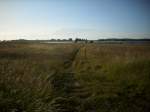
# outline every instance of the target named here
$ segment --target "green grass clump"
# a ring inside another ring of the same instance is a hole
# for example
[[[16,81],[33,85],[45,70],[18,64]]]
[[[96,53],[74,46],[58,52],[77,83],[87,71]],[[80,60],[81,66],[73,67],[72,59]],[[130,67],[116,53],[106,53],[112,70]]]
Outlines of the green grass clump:
[[[87,45],[86,53],[87,57],[86,63],[82,64],[82,63],[77,65],[79,66],[75,68],[77,75],[78,80],[83,84],[88,87],[92,94],[85,100],[86,102],[84,106],[85,111],[108,112],[148,112],[150,108],[149,109],[150,101],[150,88],[149,90],[150,82],[150,57],[149,59],[150,54],[149,50],[149,46],[142,46],[136,45],[138,46],[116,45],[105,45],[101,46],[95,45]],[[82,56],[82,53],[85,51],[81,51],[81,54],[77,59],[82,61],[85,59],[83,54]],[[126,50],[122,51],[122,48]],[[91,69],[86,69],[86,68],[90,68]]]

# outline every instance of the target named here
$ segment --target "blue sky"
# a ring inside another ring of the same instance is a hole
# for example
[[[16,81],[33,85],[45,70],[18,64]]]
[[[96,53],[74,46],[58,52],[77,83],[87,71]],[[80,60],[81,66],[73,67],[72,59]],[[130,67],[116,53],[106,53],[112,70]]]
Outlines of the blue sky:
[[[149,14],[150,6],[150,0],[0,0],[0,40],[8,39],[6,40],[13,39],[23,38],[28,39],[38,39],[61,38],[76,38],[76,37],[93,39],[104,38],[110,38],[114,37],[119,38],[150,38],[150,12]]]

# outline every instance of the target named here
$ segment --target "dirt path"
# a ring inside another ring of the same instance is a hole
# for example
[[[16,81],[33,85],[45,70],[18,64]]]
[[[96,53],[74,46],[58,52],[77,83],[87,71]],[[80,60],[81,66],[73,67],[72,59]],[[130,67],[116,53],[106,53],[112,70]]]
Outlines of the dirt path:
[[[73,70],[73,66],[75,62],[76,64],[76,58],[80,52],[83,47],[83,46],[78,47],[80,48],[75,48],[71,54],[69,58],[69,60],[68,58],[65,62],[64,60],[64,70],[68,72],[71,72],[72,74]]]

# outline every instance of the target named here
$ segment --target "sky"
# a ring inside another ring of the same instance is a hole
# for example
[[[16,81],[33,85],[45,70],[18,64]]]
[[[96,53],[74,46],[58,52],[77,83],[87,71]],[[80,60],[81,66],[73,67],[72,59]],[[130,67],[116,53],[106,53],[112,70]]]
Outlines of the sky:
[[[150,38],[150,0],[0,0],[0,40],[24,39],[49,39],[54,38],[58,39],[69,38],[85,38],[89,39],[112,38]]]

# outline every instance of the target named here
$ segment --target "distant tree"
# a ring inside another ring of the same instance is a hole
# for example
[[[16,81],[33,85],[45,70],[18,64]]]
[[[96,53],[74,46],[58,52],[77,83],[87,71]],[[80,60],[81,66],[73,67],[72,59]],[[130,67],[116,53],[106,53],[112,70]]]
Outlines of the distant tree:
[[[78,38],[76,38],[75,41],[76,44],[78,42]]]
[[[62,39],[62,41],[67,41],[67,39]]]
[[[56,41],[56,39],[50,39],[50,41]]]
[[[94,41],[92,40],[90,40],[89,43],[94,43]]]
[[[77,38],[75,39],[75,43],[77,43],[79,41],[83,42],[88,43],[88,40],[83,38]]]
[[[72,38],[67,39],[70,41],[72,41]]]

